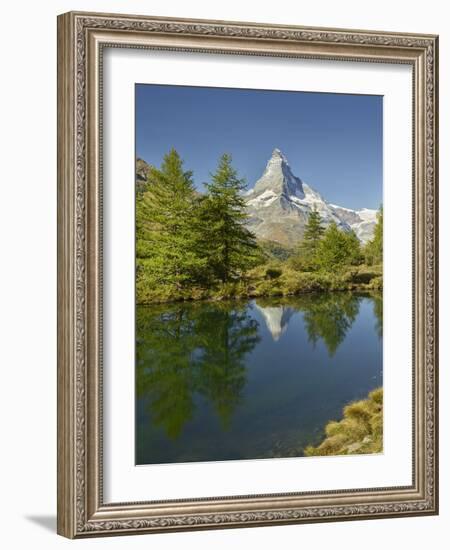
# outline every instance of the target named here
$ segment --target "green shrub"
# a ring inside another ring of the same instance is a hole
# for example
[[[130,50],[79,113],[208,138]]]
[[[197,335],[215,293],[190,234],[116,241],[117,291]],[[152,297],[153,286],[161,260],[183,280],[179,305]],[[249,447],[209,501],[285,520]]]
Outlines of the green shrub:
[[[207,299],[218,300],[251,297],[274,296],[289,296],[315,292],[352,291],[372,291],[376,292],[382,290],[382,271],[381,266],[356,266],[341,270],[332,271],[323,269],[314,271],[300,271],[292,267],[292,261],[284,262],[273,260],[257,266],[241,275],[240,279],[222,283],[215,281],[205,282],[203,286],[192,286],[178,287],[174,285],[153,283],[137,274],[136,295],[137,303],[141,304],[158,303],[183,300],[196,300]]]
[[[383,286],[383,279],[381,276],[377,276],[379,277],[376,277],[371,280],[370,287],[373,290],[378,290],[376,291],[382,290]]]
[[[276,279],[280,277],[281,276],[283,272],[281,269],[277,268],[267,268],[266,271],[266,275],[265,273],[266,278],[271,279]]]

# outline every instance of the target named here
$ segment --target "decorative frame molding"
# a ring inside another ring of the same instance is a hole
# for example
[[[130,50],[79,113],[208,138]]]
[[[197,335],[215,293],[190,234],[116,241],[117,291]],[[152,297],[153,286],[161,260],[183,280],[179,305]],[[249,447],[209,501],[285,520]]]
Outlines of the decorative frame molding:
[[[437,190],[438,36],[244,23],[70,12],[58,17],[58,533],[70,538],[90,536],[152,532],[421,515],[438,514],[438,383],[437,310],[438,194]],[[156,502],[103,504],[102,493],[102,187],[101,121],[102,49],[106,46],[265,56],[296,57],[410,64],[413,68],[414,165],[413,174],[414,349],[413,484],[409,487],[240,496]]]

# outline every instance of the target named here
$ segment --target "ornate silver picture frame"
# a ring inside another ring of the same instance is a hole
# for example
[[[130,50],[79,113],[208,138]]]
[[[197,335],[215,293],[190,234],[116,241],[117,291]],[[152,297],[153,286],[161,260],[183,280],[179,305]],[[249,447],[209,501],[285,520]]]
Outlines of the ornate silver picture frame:
[[[68,538],[188,530],[426,515],[438,514],[438,275],[438,37],[431,35],[300,27],[296,26],[69,12],[58,17],[58,533]],[[257,57],[313,59],[348,62],[405,64],[412,68],[412,211],[413,289],[412,366],[412,484],[405,486],[347,488],[313,491],[194,498],[154,499],[150,490],[146,501],[105,502],[104,498],[103,395],[103,181],[102,122],[103,56],[106,48],[137,48],[149,51],[175,51],[225,55],[233,54]]]

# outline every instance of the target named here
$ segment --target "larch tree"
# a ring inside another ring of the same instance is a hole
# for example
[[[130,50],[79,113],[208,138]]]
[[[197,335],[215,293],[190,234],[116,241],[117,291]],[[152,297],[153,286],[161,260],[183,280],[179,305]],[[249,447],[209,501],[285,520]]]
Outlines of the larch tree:
[[[313,208],[308,217],[308,220],[305,229],[303,239],[303,247],[314,255],[320,242],[326,229],[322,225],[320,215],[316,208]]]
[[[320,215],[316,208],[315,208],[309,213],[307,223],[304,231],[303,238],[298,245],[290,263],[296,269],[301,270],[305,269],[308,270],[316,268],[316,256],[319,244],[325,231]]]
[[[364,252],[365,260],[368,265],[374,265],[381,264],[383,259],[383,209],[381,205],[377,215],[377,221],[376,225],[374,229],[374,234],[372,239],[365,245]]]
[[[317,248],[316,259],[319,268],[329,271],[336,271],[348,265],[354,265],[360,262],[361,258],[360,244],[358,239],[353,231],[345,232],[338,229],[336,223],[332,222],[326,230]]]
[[[231,163],[231,158],[230,154],[223,154],[220,159],[216,172],[212,176],[210,182],[205,184],[207,195],[201,202],[201,214],[204,250],[212,278],[224,283],[237,278],[250,267],[254,264],[257,254],[257,247],[255,235],[244,226],[247,218],[245,202],[242,192],[246,187],[244,179],[239,178],[237,172]]]
[[[191,172],[183,170],[183,162],[176,150],[172,149],[165,155],[160,169],[153,167],[149,169],[147,190],[136,201],[136,247],[137,269],[137,292],[144,292],[153,285],[170,287],[179,289],[197,280],[205,268],[206,261],[199,251],[200,233],[198,222],[198,199],[196,195]]]

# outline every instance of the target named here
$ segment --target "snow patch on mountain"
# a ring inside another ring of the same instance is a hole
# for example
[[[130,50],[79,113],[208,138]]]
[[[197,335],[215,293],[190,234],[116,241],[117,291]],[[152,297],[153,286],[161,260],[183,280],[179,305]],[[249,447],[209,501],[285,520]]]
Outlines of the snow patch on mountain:
[[[370,222],[376,222],[377,218],[377,212],[376,210],[363,208],[357,212],[362,219],[363,221]]]
[[[263,207],[269,206],[273,201],[277,199],[277,195],[271,190],[268,189],[265,191],[260,195],[253,199],[250,199],[247,204],[252,205],[258,207],[258,206]]]
[[[323,225],[326,226],[333,222],[343,231],[353,230],[363,244],[372,238],[376,220],[377,211],[365,208],[358,210],[354,210],[329,203],[315,189],[293,174],[290,166],[284,154],[278,149],[274,149],[272,155],[267,164],[263,174],[252,189],[245,194],[249,218],[248,224],[259,238],[271,240],[292,246],[302,238],[309,215],[312,210],[317,210],[322,218]]]
[[[340,219],[345,221],[354,232],[362,243],[366,243],[373,237],[373,233],[377,220],[377,210],[364,208],[359,210],[354,210],[336,205],[332,204],[329,205]]]

